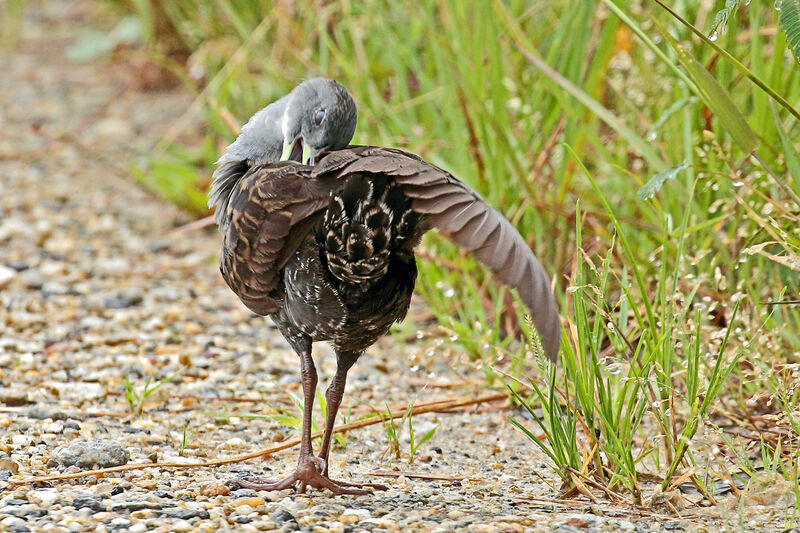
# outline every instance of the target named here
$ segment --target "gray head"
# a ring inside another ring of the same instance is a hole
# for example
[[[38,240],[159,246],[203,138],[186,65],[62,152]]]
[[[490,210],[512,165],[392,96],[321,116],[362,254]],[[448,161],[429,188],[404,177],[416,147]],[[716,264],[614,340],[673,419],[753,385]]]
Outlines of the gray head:
[[[357,120],[357,111],[353,99],[343,86],[331,79],[315,78],[297,85],[290,93],[257,112],[242,129],[242,133],[227,149],[217,164],[235,161],[244,161],[251,165],[289,159],[309,164],[313,164],[319,152],[335,150],[346,147],[352,138]]]
[[[322,78],[315,78],[299,84],[289,95],[281,126],[283,137],[283,158],[313,164],[317,155],[321,152],[342,149],[348,145],[353,136],[357,120],[357,112],[354,100],[345,88],[335,81]]]
[[[227,149],[217,162],[218,167],[213,174],[213,180],[209,197],[209,207],[217,206],[216,216],[220,229],[224,231],[224,216],[233,187],[252,165],[275,162],[288,159],[313,165],[320,152],[342,149],[347,146],[352,138],[357,123],[357,112],[354,100],[343,86],[332,80],[321,78],[314,78],[300,84],[288,94],[259,111],[243,126],[241,134]]]

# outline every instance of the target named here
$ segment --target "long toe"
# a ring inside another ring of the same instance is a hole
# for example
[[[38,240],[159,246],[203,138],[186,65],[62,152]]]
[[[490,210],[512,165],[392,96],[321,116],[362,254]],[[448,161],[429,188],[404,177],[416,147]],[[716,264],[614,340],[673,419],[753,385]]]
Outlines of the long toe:
[[[253,490],[274,491],[283,490],[293,485],[297,480],[293,474],[292,476],[276,481],[266,480],[261,478],[243,479],[238,479],[235,481],[240,487]]]
[[[273,491],[282,490],[294,486],[299,493],[305,493],[308,488],[320,490],[327,489],[336,494],[365,495],[377,490],[388,490],[386,486],[378,484],[366,483],[352,483],[334,480],[321,473],[314,467],[303,465],[285,479],[278,481],[270,481],[256,478],[252,479],[237,479],[236,483],[242,487],[254,490]]]

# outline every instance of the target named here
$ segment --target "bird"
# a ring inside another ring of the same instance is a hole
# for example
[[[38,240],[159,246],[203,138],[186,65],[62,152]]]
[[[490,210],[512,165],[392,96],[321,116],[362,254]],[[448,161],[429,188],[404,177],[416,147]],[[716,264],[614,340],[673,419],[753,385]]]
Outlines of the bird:
[[[508,286],[516,289],[529,310],[546,355],[555,361],[560,343],[560,320],[549,277],[519,232],[478,194],[449,173],[414,154],[395,148],[350,145],[356,126],[358,111],[352,95],[340,84],[332,79],[314,78],[302,82],[289,93],[253,115],[216,163],[209,195],[209,208],[216,207],[214,217],[222,237],[219,268],[225,282],[251,312],[270,317],[300,360],[303,407],[301,445],[296,470],[280,481],[244,477],[236,482],[244,488],[269,491],[293,488],[299,492],[328,489],[336,494],[364,494],[387,488],[380,484],[337,481],[328,476],[331,433],[345,389],[348,371],[371,345],[407,314],[418,273],[414,251],[424,233],[434,228],[474,256]],[[318,379],[312,353],[312,342],[328,341],[334,348],[337,367],[326,392],[327,413],[321,448],[315,456],[311,440],[312,410]]]

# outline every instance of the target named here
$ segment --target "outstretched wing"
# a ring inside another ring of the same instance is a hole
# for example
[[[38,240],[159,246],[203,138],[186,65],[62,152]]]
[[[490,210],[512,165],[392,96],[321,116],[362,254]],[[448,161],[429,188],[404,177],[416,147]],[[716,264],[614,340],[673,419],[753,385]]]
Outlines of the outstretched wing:
[[[308,235],[314,223],[328,204],[330,190],[323,185],[323,181],[308,179],[310,167],[291,162],[254,166],[236,183],[225,208],[222,250],[220,260],[220,270],[226,282],[248,308],[257,314],[266,315],[278,311],[278,304],[274,299],[274,291],[279,288],[281,270]]]
[[[554,361],[557,357],[560,341],[560,323],[557,306],[551,290],[549,277],[522,237],[506,218],[487,204],[477,193],[445,171],[426,162],[417,156],[400,150],[375,147],[352,147],[328,154],[313,169],[310,176],[319,178],[334,176],[341,178],[354,173],[380,174],[392,176],[408,197],[413,199],[412,208],[419,213],[424,214],[433,226],[461,247],[471,252],[478,260],[491,269],[500,280],[517,291],[529,310],[547,355]]]

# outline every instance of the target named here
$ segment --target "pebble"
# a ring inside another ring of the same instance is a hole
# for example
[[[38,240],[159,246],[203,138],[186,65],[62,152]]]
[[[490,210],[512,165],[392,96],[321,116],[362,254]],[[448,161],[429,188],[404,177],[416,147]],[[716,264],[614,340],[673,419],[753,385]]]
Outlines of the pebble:
[[[40,420],[50,419],[54,420],[63,420],[68,418],[66,414],[59,410],[47,407],[40,406],[32,406],[26,407],[20,410],[20,415],[30,418]]]
[[[26,435],[18,434],[13,436],[11,440],[14,447],[18,449],[23,448],[30,446],[32,441],[31,437]]]
[[[128,528],[131,524],[131,520],[121,517],[115,517],[110,522],[110,526],[115,529],[119,529]]]
[[[69,466],[74,465],[84,469],[96,466],[103,468],[122,465],[127,463],[130,457],[129,453],[123,446],[116,442],[95,440],[86,442],[81,441],[72,443],[68,448],[62,449],[56,452],[56,457],[59,463],[65,466]]]
[[[64,425],[59,422],[51,422],[53,423],[45,424],[42,428],[44,432],[49,433],[60,433],[64,430]]]
[[[72,506],[76,509],[88,508],[97,513],[106,511],[107,507],[103,500],[100,496],[90,494],[88,495],[80,495],[75,497],[72,502]]]
[[[6,528],[10,531],[29,531],[26,521],[18,517],[12,516],[8,516],[0,520],[0,526],[4,526]]]
[[[345,509],[339,518],[340,521],[346,524],[357,524],[363,521],[371,519],[371,513],[366,509]]]
[[[257,507],[264,504],[265,500],[259,497],[250,497],[246,498],[236,499],[233,503],[234,506],[244,506]]]
[[[9,285],[12,280],[17,276],[17,270],[13,268],[8,267],[4,265],[0,265],[0,289],[2,289]]]
[[[203,509],[183,509],[179,510],[166,510],[162,511],[163,515],[170,518],[177,518],[183,520],[187,520],[193,518],[197,518],[206,519],[210,516],[208,511]]]
[[[30,502],[39,504],[45,507],[50,507],[56,502],[60,501],[61,496],[59,492],[54,490],[33,490],[28,496]]]
[[[275,523],[280,526],[288,522],[292,522],[297,523],[295,516],[285,509],[280,508],[270,515],[269,514],[269,519]]]
[[[230,489],[226,485],[215,482],[205,486],[202,491],[203,494],[210,497],[223,496],[230,494]]]
[[[17,474],[19,470],[19,465],[11,459],[7,458],[0,458],[0,471],[4,471],[12,474]]]
[[[24,405],[30,402],[28,392],[19,388],[0,387],[0,402],[7,406],[12,407]]]
[[[123,309],[140,304],[144,300],[141,292],[134,290],[127,291],[119,291],[103,298],[103,304],[108,309]]]

